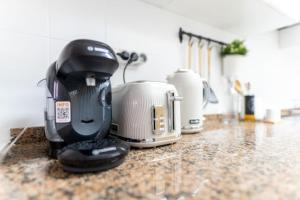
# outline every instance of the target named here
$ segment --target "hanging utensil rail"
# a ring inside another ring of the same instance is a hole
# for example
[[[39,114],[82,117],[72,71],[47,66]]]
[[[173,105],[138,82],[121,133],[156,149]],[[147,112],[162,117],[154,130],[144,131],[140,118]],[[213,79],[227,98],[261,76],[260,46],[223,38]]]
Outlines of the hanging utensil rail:
[[[209,43],[212,42],[218,44],[222,46],[227,45],[227,43],[220,41],[216,40],[206,37],[199,35],[194,34],[189,32],[184,31],[181,27],[179,30],[179,39],[181,43],[183,40],[183,36],[185,35],[189,37],[190,38],[196,38],[200,40],[205,40],[209,42]]]

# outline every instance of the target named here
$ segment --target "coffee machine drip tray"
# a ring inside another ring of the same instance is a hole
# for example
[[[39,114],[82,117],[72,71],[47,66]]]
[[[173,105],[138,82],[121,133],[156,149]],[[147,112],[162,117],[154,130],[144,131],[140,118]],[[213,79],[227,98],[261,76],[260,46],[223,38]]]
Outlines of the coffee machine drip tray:
[[[64,170],[69,172],[76,173],[81,173],[102,171],[110,169],[119,165],[124,161],[125,157],[129,151],[129,146],[123,142],[115,138],[108,137],[101,140],[91,140],[83,141],[71,144],[63,148],[58,154],[58,159],[62,165]]]

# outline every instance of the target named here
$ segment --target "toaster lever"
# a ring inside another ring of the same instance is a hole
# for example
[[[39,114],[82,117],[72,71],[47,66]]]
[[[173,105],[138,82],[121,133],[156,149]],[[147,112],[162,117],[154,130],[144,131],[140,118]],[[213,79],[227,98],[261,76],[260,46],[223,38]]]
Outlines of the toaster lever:
[[[168,130],[170,133],[175,131],[175,101],[182,101],[183,99],[183,97],[175,96],[175,92],[173,91],[168,91],[167,94],[167,99],[168,115]]]
[[[172,96],[171,99],[173,101],[182,101],[183,99],[183,97],[177,96]]]

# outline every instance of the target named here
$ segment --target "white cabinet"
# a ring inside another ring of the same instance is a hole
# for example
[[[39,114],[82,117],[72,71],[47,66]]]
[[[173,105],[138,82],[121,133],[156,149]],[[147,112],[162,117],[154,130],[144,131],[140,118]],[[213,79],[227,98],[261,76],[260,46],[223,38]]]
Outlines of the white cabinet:
[[[147,3],[193,19],[241,36],[247,36],[277,29],[281,27],[287,26],[298,22],[298,15],[300,12],[299,0],[140,0]]]

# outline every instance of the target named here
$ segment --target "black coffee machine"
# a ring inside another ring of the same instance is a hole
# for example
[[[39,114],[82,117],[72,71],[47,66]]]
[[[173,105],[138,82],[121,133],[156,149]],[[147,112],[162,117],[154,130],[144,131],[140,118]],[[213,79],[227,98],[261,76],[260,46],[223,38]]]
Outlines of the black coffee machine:
[[[112,114],[111,99],[111,87],[110,78],[117,69],[119,65],[114,51],[107,45],[98,41],[88,40],[76,40],[71,42],[64,48],[57,61],[52,64],[48,70],[46,79],[47,83],[47,88],[45,118],[45,133],[50,145],[50,156],[58,159],[61,163],[66,171],[77,172],[86,172],[104,170],[117,166],[122,163],[129,150],[128,146],[120,141],[107,136],[111,123]]]

